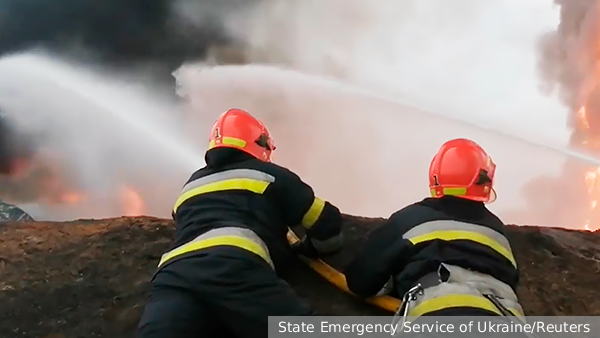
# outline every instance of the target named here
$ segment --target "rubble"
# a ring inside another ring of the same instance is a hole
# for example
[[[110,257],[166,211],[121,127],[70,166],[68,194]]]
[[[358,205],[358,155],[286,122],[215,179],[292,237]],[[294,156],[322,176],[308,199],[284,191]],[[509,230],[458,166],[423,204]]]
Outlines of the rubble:
[[[60,223],[8,223],[0,226],[0,331],[0,337],[66,338],[71,337],[131,337],[144,304],[149,280],[161,255],[171,243],[174,228],[171,221],[147,217],[132,218],[125,217],[105,220],[83,220]],[[508,231],[521,271],[521,286],[518,292],[527,315],[600,315],[600,232],[589,232],[530,226],[509,226]],[[327,315],[386,315],[388,314],[336,290],[298,261],[287,279],[300,296],[308,300],[319,313]],[[381,224],[382,220],[345,216],[347,238],[350,250],[355,250],[367,231]],[[351,257],[349,253],[336,258],[342,261]]]

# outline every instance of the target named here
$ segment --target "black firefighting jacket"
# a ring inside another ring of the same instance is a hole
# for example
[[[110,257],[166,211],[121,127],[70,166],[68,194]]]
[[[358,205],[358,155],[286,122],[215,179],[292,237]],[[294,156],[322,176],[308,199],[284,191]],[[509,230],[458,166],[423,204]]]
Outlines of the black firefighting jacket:
[[[408,206],[392,214],[385,225],[373,231],[362,249],[346,268],[345,273],[349,289],[356,294],[365,297],[374,296],[393,276],[395,292],[391,295],[401,296],[411,288],[422,277],[437,270],[441,263],[447,263],[489,275],[509,285],[515,291],[519,278],[519,271],[509,243],[505,236],[504,225],[502,221],[486,208],[486,204],[453,197],[444,197],[440,199],[428,198]]]
[[[213,229],[228,227],[234,227],[252,230],[266,245],[275,267],[278,271],[284,266],[291,253],[286,236],[289,227],[302,225],[306,230],[306,234],[315,246],[321,245],[325,248],[328,243],[339,243],[342,219],[339,209],[314,195],[313,189],[291,171],[278,165],[261,161],[239,150],[231,148],[217,148],[207,151],[205,158],[207,165],[193,174],[185,185],[173,209],[173,218],[176,224],[176,239],[173,247],[180,246]]]

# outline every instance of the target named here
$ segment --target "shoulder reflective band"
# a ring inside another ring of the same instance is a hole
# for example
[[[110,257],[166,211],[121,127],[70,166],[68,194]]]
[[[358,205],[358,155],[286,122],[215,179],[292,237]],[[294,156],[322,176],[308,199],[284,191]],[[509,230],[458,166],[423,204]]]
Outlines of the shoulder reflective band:
[[[421,316],[426,314],[445,309],[463,307],[480,308],[495,313],[500,316],[503,315],[497,307],[488,299],[482,296],[466,294],[448,294],[424,301],[409,312],[408,316],[415,317]],[[522,317],[524,316],[515,309],[508,309],[517,316]]]
[[[240,148],[244,148],[246,146],[246,142],[244,140],[236,138],[230,137],[223,137],[220,144],[238,147]],[[216,146],[216,141],[212,139],[209,143],[208,149],[211,149]]]
[[[316,222],[320,216],[323,210],[325,205],[325,201],[317,197],[315,197],[312,204],[307,212],[305,213],[301,222],[303,227],[307,229],[311,228]]]
[[[191,198],[202,194],[220,191],[231,190],[244,190],[259,194],[263,193],[269,185],[276,180],[273,176],[260,171],[249,169],[235,169],[217,173],[200,178],[186,184],[183,188],[180,195],[173,208],[173,212],[176,213],[178,208],[186,201]]]
[[[463,222],[448,220],[439,220],[424,223],[413,228],[404,234],[403,238],[408,239],[413,245],[434,240],[450,241],[459,240],[468,240],[489,247],[510,261],[516,269],[517,263],[514,257],[508,240],[501,234],[492,229],[482,226]]]
[[[219,246],[232,246],[240,248],[253,253],[259,256],[264,260],[274,269],[267,246],[254,232],[248,229],[228,227],[211,230],[193,240],[166,253],[162,256],[158,266],[160,268],[173,259],[182,255],[203,249]]]

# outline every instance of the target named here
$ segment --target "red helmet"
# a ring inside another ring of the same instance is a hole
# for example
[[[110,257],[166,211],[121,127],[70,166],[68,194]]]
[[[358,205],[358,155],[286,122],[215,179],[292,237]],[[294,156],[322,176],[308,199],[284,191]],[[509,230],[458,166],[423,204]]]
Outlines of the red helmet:
[[[235,148],[239,149],[263,161],[270,162],[272,153],[276,148],[272,139],[265,125],[259,120],[246,111],[239,109],[230,109],[221,115],[214,124],[210,132],[209,145],[209,149],[224,147]]]
[[[432,197],[437,198],[450,195],[481,202],[493,202],[496,196],[493,187],[493,183],[496,166],[489,155],[476,143],[467,139],[453,139],[443,144],[438,151],[432,160],[429,170],[429,185]]]

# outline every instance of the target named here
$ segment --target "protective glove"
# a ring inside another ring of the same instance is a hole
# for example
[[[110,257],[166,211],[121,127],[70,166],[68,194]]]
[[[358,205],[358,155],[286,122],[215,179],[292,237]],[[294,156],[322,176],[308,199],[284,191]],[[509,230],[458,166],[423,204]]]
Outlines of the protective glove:
[[[291,246],[293,252],[298,255],[302,255],[311,258],[317,258],[319,257],[319,253],[310,240],[307,236],[304,236],[301,240],[295,243]]]

